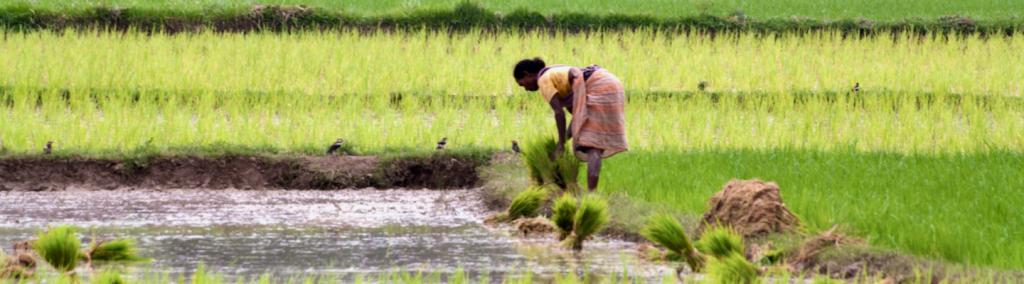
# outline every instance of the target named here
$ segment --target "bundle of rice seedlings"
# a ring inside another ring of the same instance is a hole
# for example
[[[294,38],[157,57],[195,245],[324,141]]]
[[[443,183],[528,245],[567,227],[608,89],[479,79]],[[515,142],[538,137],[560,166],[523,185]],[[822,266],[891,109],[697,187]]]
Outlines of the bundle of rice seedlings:
[[[720,258],[715,258],[709,261],[707,268],[708,283],[737,284],[745,284],[762,283],[758,276],[758,271],[756,266],[751,263],[741,254],[736,253],[732,253],[728,255]]]
[[[581,167],[583,163],[576,156],[571,149],[566,149],[566,151],[558,156],[555,161],[555,184],[559,185],[560,188],[569,192],[576,192],[579,190],[578,179]]]
[[[572,152],[568,144],[562,153],[560,153],[555,160],[551,160],[551,154],[557,149],[557,142],[553,139],[544,139],[537,141],[528,143],[523,152],[524,160],[529,170],[530,178],[536,185],[553,184],[564,190],[574,190],[578,189],[578,177],[582,163]]]
[[[547,197],[548,191],[542,187],[532,186],[521,192],[513,199],[506,212],[502,213],[492,219],[501,222],[507,222],[522,218],[529,218],[537,216],[540,208]]]
[[[566,193],[556,200],[552,206],[552,212],[551,221],[555,224],[559,231],[559,235],[558,238],[560,241],[565,239],[572,233],[574,225],[576,212],[577,212],[577,200],[570,193]]]
[[[665,247],[668,251],[667,259],[675,261],[681,260],[685,261],[692,271],[701,271],[703,264],[703,258],[697,253],[682,226],[674,217],[667,215],[655,215],[650,218],[647,225],[641,231],[641,235],[653,242]]]
[[[578,251],[582,249],[583,241],[603,229],[609,220],[609,215],[607,211],[608,206],[606,201],[596,196],[588,196],[583,198],[574,218],[573,232],[566,240],[571,248]]]
[[[58,271],[66,273],[74,270],[80,257],[80,253],[81,243],[76,233],[75,229],[69,226],[62,226],[53,228],[46,232],[41,232],[34,244],[33,248],[40,257]]]
[[[529,176],[535,185],[541,185],[554,182],[555,178],[555,171],[556,167],[554,162],[550,158],[550,153],[557,147],[556,142],[552,139],[545,139],[547,140],[534,141],[526,144],[523,150],[523,157],[526,165],[529,170]]]
[[[124,280],[118,272],[113,270],[106,270],[94,276],[91,282],[93,284],[127,284],[128,282]]]
[[[118,239],[110,241],[95,241],[91,248],[87,253],[89,259],[94,262],[135,262],[144,261],[147,260],[138,256],[134,240],[128,239]]]
[[[697,248],[702,252],[717,258],[721,258],[726,257],[732,254],[738,254],[742,255],[744,251],[744,246],[742,237],[734,230],[730,227],[724,226],[716,226],[705,231],[700,239],[697,243]]]
[[[713,256],[713,259],[708,262],[707,269],[709,283],[762,283],[758,277],[758,271],[757,267],[743,256],[744,246],[742,237],[736,231],[729,227],[725,226],[717,226],[708,229],[703,233],[696,246],[704,253]]]

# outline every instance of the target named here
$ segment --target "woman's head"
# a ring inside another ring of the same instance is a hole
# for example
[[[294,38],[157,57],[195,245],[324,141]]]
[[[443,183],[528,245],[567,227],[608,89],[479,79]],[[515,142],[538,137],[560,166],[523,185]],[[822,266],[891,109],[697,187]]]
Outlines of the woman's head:
[[[519,85],[528,91],[535,91],[539,89],[537,82],[539,72],[546,66],[544,61],[539,58],[531,59],[523,59],[516,64],[514,68],[513,75]]]

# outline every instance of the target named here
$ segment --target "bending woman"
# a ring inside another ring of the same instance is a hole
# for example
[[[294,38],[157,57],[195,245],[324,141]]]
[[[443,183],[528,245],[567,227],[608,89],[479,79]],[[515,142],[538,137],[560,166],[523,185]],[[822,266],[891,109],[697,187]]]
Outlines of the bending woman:
[[[625,126],[624,109],[625,101],[623,84],[613,74],[595,65],[583,68],[562,65],[548,66],[539,58],[521,60],[516,64],[513,74],[519,85],[528,91],[538,91],[549,104],[553,111],[558,135],[558,145],[552,157],[563,152],[566,140],[572,137],[574,153],[587,163],[588,188],[591,192],[597,188],[601,166],[601,160],[627,150],[628,146],[625,135]],[[565,111],[572,113],[572,120],[567,129]]]

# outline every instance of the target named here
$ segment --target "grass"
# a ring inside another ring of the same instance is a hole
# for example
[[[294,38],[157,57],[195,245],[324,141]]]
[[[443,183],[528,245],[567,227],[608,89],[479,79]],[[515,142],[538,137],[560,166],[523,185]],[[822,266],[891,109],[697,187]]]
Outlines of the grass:
[[[1017,1],[1001,0],[955,1],[927,0],[890,1],[878,0],[856,1],[778,0],[766,1],[714,0],[699,1],[677,0],[634,0],[620,1],[606,0],[584,1],[580,0],[539,2],[523,0],[502,0],[498,1],[475,1],[487,8],[506,14],[520,8],[547,14],[553,13],[614,14],[640,14],[661,17],[692,16],[700,14],[729,15],[739,11],[748,16],[760,18],[787,18],[791,16],[829,19],[852,18],[863,18],[887,20],[897,20],[918,17],[936,17],[950,15],[963,15],[983,19],[1007,19],[1023,17],[1024,5]],[[196,0],[192,1],[168,0],[11,0],[6,5],[30,5],[35,8],[64,11],[74,11],[102,5],[109,6],[130,7],[174,13],[191,13],[228,10],[247,10],[252,4],[303,4],[324,9],[362,15],[403,14],[421,10],[449,9],[465,0],[430,0],[420,1],[386,0],[377,1],[373,0],[337,1],[321,0],[285,0],[263,1],[247,0],[226,2],[213,0]]]
[[[450,35],[424,31],[387,33],[321,32],[230,34],[206,33],[150,36],[144,33],[6,32],[0,41],[1,86],[64,89],[71,91],[181,92],[195,94],[303,94],[326,95],[357,94],[383,97],[418,94],[469,96],[524,96],[535,106],[540,95],[524,92],[511,77],[512,66],[522,58],[540,56],[552,64],[602,65],[623,80],[627,94],[697,92],[700,81],[708,82],[706,91],[720,93],[846,93],[858,82],[866,95],[898,93],[994,95],[1020,97],[1024,94],[1024,56],[1018,52],[1024,37],[946,39],[936,34],[922,38],[886,35],[875,38],[850,39],[833,32],[768,37],[750,33],[711,40],[705,36],[668,34],[643,29],[627,32],[584,34],[529,32],[488,33],[480,31]]]
[[[600,191],[609,194],[623,194],[632,199],[665,204],[679,211],[700,214],[705,211],[708,198],[732,178],[759,178],[778,182],[784,202],[798,216],[809,231],[822,231],[838,223],[848,227],[853,234],[866,238],[869,243],[918,255],[973,265],[1018,269],[1024,266],[1024,242],[1015,236],[1024,234],[1024,215],[1016,204],[1024,203],[1024,195],[1017,189],[1024,188],[1024,154],[1014,151],[997,151],[969,154],[937,154],[933,155],[859,152],[850,147],[844,150],[775,149],[745,150],[700,149],[674,152],[635,152],[608,160],[605,164]]]
[[[396,106],[381,96],[308,96],[283,94],[139,93],[132,91],[72,91],[66,101],[59,91],[0,90],[0,102],[7,102],[0,114],[0,139],[10,155],[38,155],[46,141],[55,141],[55,155],[115,156],[135,156],[137,152],[168,154],[292,153],[320,155],[338,137],[348,140],[356,153],[421,152],[431,153],[438,138],[449,136],[449,150],[459,151],[466,149],[510,149],[509,140],[554,134],[554,126],[547,109],[534,97],[495,97],[463,101],[444,96],[406,96],[405,102]],[[783,94],[754,95],[681,94],[677,96],[636,95],[626,106],[628,137],[632,152],[684,151],[694,149],[774,149],[785,148],[930,154],[974,153],[998,150],[1023,151],[1024,121],[1019,118],[1024,111],[1017,99],[892,94],[884,93],[867,96]]]

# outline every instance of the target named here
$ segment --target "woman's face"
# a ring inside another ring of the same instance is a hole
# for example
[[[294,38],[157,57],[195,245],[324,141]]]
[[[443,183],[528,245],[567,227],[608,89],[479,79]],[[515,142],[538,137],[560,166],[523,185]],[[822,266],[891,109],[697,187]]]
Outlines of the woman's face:
[[[523,77],[517,80],[517,83],[527,91],[536,91],[540,88],[537,83],[537,78],[536,74],[529,73]]]

